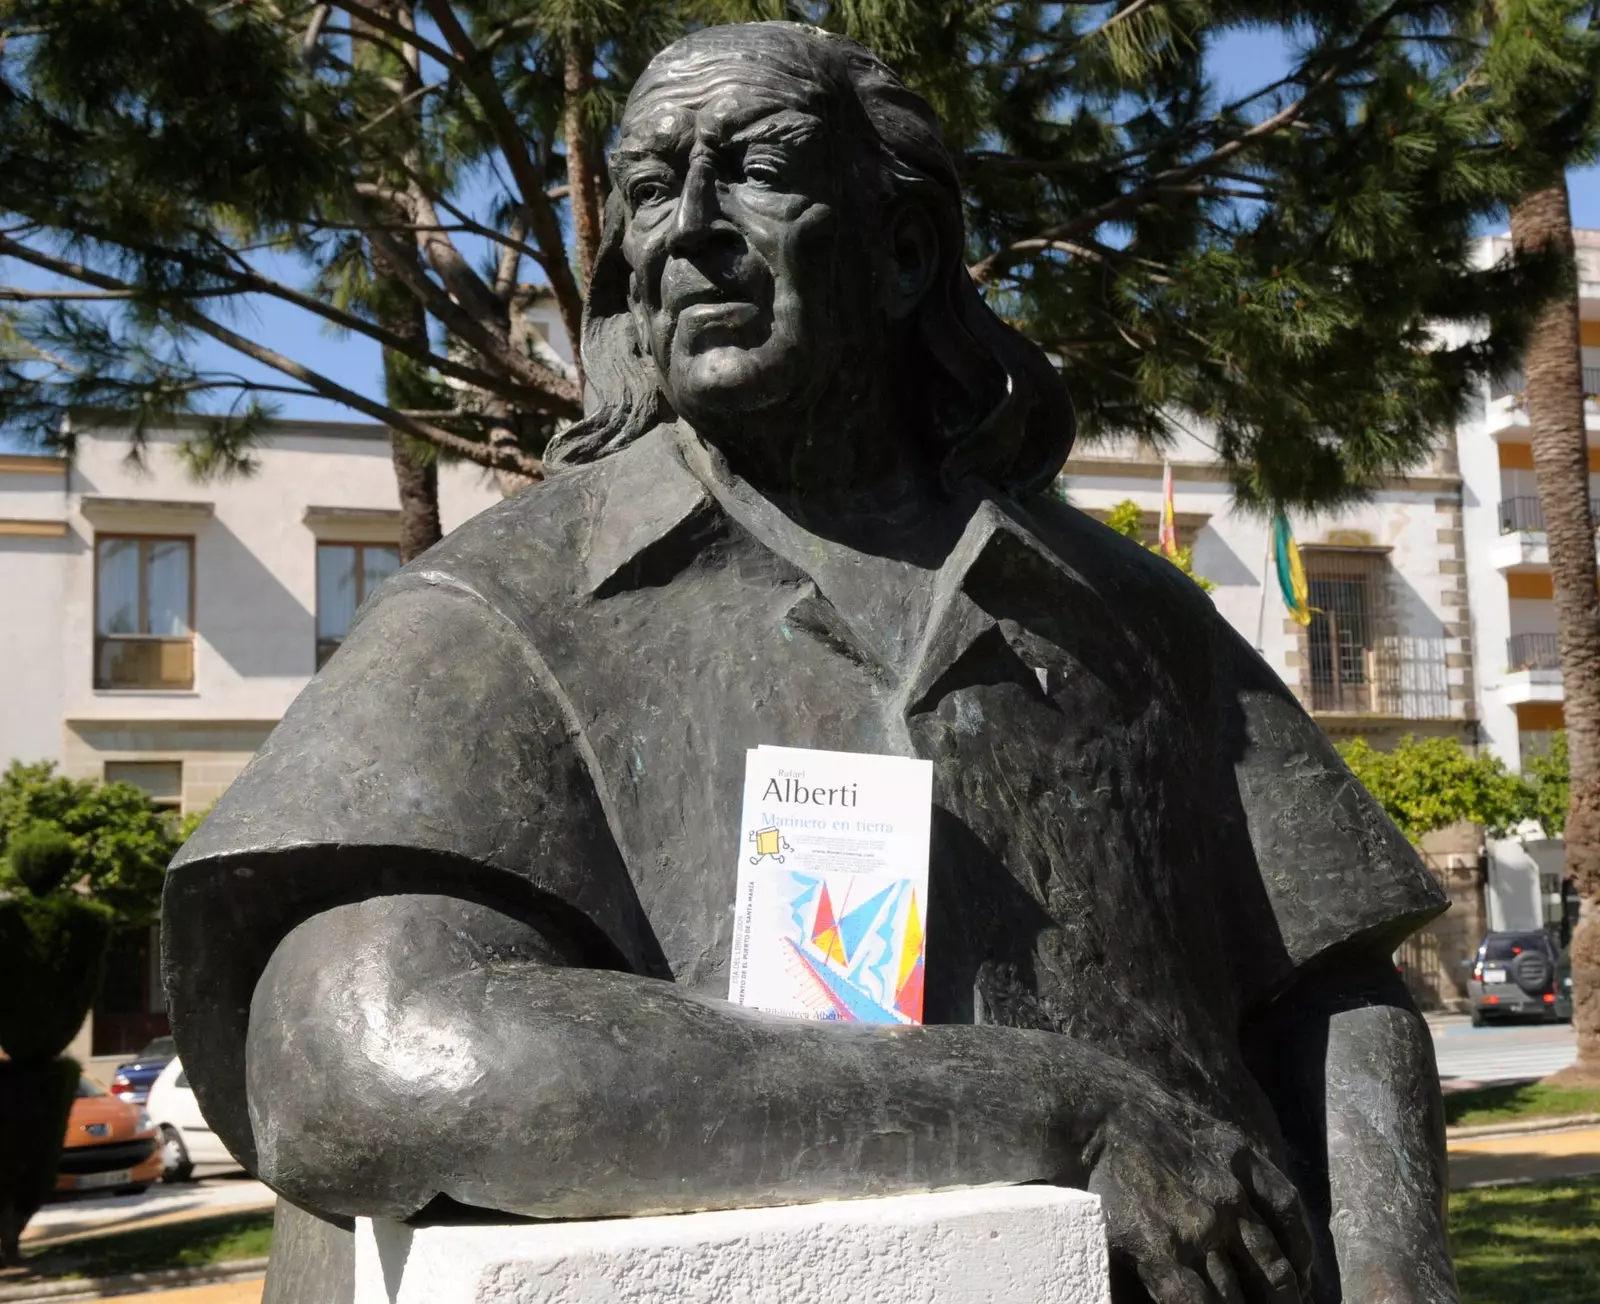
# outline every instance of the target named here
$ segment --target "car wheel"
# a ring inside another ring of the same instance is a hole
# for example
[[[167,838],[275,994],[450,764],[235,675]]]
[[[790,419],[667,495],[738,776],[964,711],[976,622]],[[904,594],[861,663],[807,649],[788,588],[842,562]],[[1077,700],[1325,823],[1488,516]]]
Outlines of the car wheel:
[[[1482,1028],[1485,1024],[1485,1017],[1480,1009],[1474,1008],[1471,1012],[1470,1020],[1472,1028]]]
[[[175,1129],[163,1125],[161,1132],[161,1149],[163,1165],[162,1180],[167,1183],[176,1183],[188,1181],[192,1175],[194,1166],[181,1137]]]

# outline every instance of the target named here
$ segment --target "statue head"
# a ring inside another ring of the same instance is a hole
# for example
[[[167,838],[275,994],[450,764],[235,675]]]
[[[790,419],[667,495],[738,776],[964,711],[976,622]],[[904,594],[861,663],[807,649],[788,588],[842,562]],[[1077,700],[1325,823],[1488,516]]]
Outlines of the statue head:
[[[705,29],[670,46],[653,60],[628,100],[611,166],[613,184],[585,312],[586,418],[551,444],[545,462],[552,469],[606,455],[674,416],[725,441],[770,424],[825,440],[885,436],[851,429],[839,412],[883,410],[880,387],[894,387],[903,421],[948,488],[974,476],[1016,495],[1045,486],[1059,470],[1073,439],[1074,421],[1064,386],[1046,355],[993,314],[965,271],[961,200],[956,172],[931,109],[871,53],[849,40],[801,24],[774,22]]]

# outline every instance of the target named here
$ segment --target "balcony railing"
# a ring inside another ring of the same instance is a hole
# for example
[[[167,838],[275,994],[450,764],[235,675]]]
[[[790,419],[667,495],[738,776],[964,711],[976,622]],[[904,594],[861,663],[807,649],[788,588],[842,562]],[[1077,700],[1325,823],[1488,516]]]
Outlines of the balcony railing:
[[[192,637],[170,638],[151,636],[101,636],[96,641],[95,684],[96,689],[192,689],[194,681],[194,651]]]
[[[1508,665],[1513,672],[1524,670],[1560,670],[1560,662],[1557,635],[1550,633],[1522,633],[1511,636],[1508,640]]]
[[[1546,528],[1539,497],[1525,496],[1502,500],[1500,504],[1500,533],[1541,532]],[[1591,499],[1590,504],[1591,515],[1596,522],[1600,522],[1600,500]]]
[[[1490,399],[1495,400],[1511,395],[1520,395],[1526,390],[1526,375],[1520,370],[1491,382]],[[1600,367],[1582,367],[1582,386],[1584,395],[1587,399],[1600,397]]]

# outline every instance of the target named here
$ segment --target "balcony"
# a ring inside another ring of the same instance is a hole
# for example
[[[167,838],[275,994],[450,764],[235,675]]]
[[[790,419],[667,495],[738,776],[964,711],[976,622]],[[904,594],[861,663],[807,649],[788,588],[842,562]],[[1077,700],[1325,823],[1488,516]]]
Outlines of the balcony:
[[[1564,700],[1564,690],[1556,635],[1551,633],[1521,633],[1509,637],[1507,644],[1508,670],[1500,686],[1501,698],[1511,705],[1560,702]]]
[[[1507,651],[1508,666],[1514,671],[1543,670],[1560,670],[1560,662],[1557,635],[1553,633],[1519,633],[1508,638]]]
[[[1504,499],[1499,506],[1500,531],[1502,535],[1513,533],[1544,533],[1545,524],[1540,500],[1536,495]],[[1600,522],[1600,500],[1590,499],[1591,517]]]
[[[1525,376],[1519,371],[1509,376],[1491,382],[1489,402],[1486,414],[1488,431],[1492,434],[1528,425],[1525,397]],[[1590,429],[1600,434],[1600,367],[1583,367],[1582,372],[1582,384],[1585,397],[1584,407]]]
[[[1490,548],[1492,565],[1499,572],[1542,572],[1550,570],[1548,544],[1540,500],[1534,496],[1520,496],[1503,500],[1499,505],[1499,525],[1501,538]],[[1591,516],[1600,524],[1600,500],[1590,499]]]

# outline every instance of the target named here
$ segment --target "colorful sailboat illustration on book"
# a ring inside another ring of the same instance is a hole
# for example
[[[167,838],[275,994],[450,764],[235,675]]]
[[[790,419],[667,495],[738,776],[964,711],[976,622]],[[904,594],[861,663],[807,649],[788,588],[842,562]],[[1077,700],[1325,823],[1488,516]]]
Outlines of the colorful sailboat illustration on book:
[[[791,971],[796,981],[796,994],[813,1017],[844,1021],[900,1023],[921,1022],[925,963],[925,937],[921,903],[912,880],[900,880],[880,889],[866,901],[850,909],[848,902],[854,883],[846,879],[838,908],[827,878],[790,873],[789,899],[793,928],[785,939],[791,951]]]

